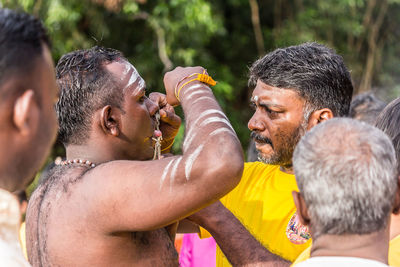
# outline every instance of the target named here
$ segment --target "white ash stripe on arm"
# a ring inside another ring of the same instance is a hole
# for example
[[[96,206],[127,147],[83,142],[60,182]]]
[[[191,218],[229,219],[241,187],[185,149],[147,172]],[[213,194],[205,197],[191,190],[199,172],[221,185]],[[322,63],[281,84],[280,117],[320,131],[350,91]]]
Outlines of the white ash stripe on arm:
[[[217,122],[221,122],[225,124],[231,130],[234,136],[235,135],[236,136],[235,132],[233,128],[229,122],[226,118],[227,117],[223,118],[213,116],[206,119],[200,124],[200,127],[203,127],[208,124]],[[186,152],[186,151],[195,138],[197,133],[190,130],[194,129],[195,128],[191,128],[188,132],[188,133],[183,144],[183,151]]]
[[[182,97],[194,90],[205,92],[211,92],[211,88],[210,88],[204,84],[201,84],[197,83],[182,89],[181,94],[180,92],[181,96]]]
[[[191,92],[186,95],[186,99],[189,100],[194,96],[196,95],[208,93],[208,92],[203,90],[199,90],[197,91]]]
[[[208,124],[216,122],[220,122],[225,124],[227,126],[234,132],[235,132],[229,121],[227,119],[218,117],[211,117],[206,119],[199,125],[202,127],[203,127]]]
[[[183,152],[185,156],[185,175],[186,179],[190,180],[192,168],[209,139],[211,133],[216,130],[216,126],[219,128],[226,126],[226,131],[232,130],[232,133],[236,138],[235,133],[226,116],[221,110],[214,96],[208,86],[203,86],[200,88],[208,88],[208,90],[199,89],[196,91],[192,90],[187,94],[183,94],[182,101],[183,108],[185,109],[186,105],[190,105],[192,110],[187,117],[187,134],[183,146]],[[213,135],[220,133],[219,137],[222,138],[226,137],[231,138],[231,137],[223,134],[223,131],[220,130]],[[207,139],[203,142],[195,142],[197,136],[202,136],[201,141]],[[214,127],[205,127],[209,124],[214,124],[217,123]],[[194,101],[186,101],[191,99]]]
[[[190,129],[187,130],[189,130],[195,127],[200,120],[206,116],[214,113],[219,114],[225,118],[227,119],[226,115],[221,111],[216,109],[208,109],[210,110],[206,110],[201,113],[200,116],[197,117],[193,124],[190,123],[191,121],[189,117],[186,123],[191,125]]]
[[[186,137],[183,144],[183,151],[185,152],[187,147],[190,145],[193,140],[194,136],[195,138],[196,133],[194,133],[194,130],[201,119],[205,118],[206,116],[214,114],[218,114],[222,116],[227,119],[226,115],[221,111],[216,109],[212,109],[204,111],[198,118],[197,118],[193,124],[189,124],[191,125],[187,132]]]
[[[195,162],[197,158],[201,152],[204,146],[209,140],[211,136],[217,136],[221,137],[221,133],[224,132],[226,132],[237,138],[236,134],[229,128],[224,127],[222,128],[221,128],[214,130],[204,142],[196,148],[196,150],[191,154],[190,154],[185,163],[185,175],[187,180],[189,180],[192,167]]]
[[[182,159],[182,157],[178,158],[175,162],[175,163],[172,168],[170,178],[170,185],[171,187],[174,181],[176,176],[176,172],[179,165]]]
[[[193,101],[192,105],[194,105],[198,103],[199,101],[210,100],[215,101],[215,99],[210,96],[203,96],[201,97],[200,97]]]
[[[161,188],[165,180],[170,168],[172,164],[175,160],[176,159],[172,160],[165,166],[167,167],[165,167],[160,180],[160,191],[161,189]]]
[[[215,135],[219,135],[220,133],[225,132],[232,135],[233,136],[237,138],[236,134],[233,132],[232,132],[231,128],[222,127],[220,128],[219,128],[210,133],[209,137],[210,135],[210,137]]]
[[[191,169],[192,169],[194,163],[197,158],[202,150],[204,146],[204,143],[202,144],[196,148],[196,149],[193,153],[189,155],[185,163],[185,174],[186,180],[189,180],[190,178]]]
[[[210,133],[209,136],[213,136],[217,134],[219,134],[223,132],[229,133],[231,135],[237,138],[237,137],[234,131],[233,132],[231,127],[222,127],[220,128],[219,128]],[[187,147],[189,147],[194,139],[195,139],[196,133],[195,133],[189,137],[185,139],[185,141],[183,145],[183,150],[187,149]]]

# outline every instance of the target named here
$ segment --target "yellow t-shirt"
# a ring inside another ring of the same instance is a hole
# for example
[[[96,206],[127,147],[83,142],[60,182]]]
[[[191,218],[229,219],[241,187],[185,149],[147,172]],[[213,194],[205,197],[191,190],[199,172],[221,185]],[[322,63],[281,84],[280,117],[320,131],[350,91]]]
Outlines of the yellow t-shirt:
[[[390,241],[389,245],[388,262],[390,266],[399,267],[400,267],[400,235]],[[310,258],[311,246],[310,246],[299,255],[299,256],[292,265],[293,266]]]
[[[398,235],[398,236],[392,239],[389,244],[389,251],[388,262],[390,266],[400,267],[400,235]]]
[[[26,242],[26,225],[23,221],[20,227],[19,236],[22,250],[25,257],[28,261],[27,253]]]
[[[311,244],[310,239],[304,244],[300,245],[292,243],[286,236],[286,230],[288,223],[296,210],[292,196],[292,191],[298,191],[297,185],[294,175],[281,172],[279,166],[265,164],[260,162],[253,162],[245,164],[243,175],[240,183],[235,189],[221,199],[221,201],[261,243],[273,253],[291,261],[295,260],[299,254]],[[216,257],[216,263],[218,267],[225,266],[231,266],[226,258],[218,247]],[[203,229],[201,229],[201,237],[206,237],[211,236]]]

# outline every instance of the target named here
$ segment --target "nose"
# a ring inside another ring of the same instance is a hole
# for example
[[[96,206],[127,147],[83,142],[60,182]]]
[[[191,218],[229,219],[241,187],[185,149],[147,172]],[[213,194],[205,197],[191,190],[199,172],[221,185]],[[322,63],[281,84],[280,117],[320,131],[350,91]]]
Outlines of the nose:
[[[148,98],[146,96],[145,103],[147,108],[150,115],[150,116],[154,116],[159,110],[159,106],[154,102]]]
[[[257,114],[257,110],[250,119],[248,123],[248,128],[252,131],[257,131],[261,132],[265,130],[265,126],[259,115]]]

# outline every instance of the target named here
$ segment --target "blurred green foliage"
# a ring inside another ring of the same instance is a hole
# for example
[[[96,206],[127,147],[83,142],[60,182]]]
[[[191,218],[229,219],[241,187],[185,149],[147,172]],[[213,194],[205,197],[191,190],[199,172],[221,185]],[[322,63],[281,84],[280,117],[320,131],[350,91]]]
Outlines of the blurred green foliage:
[[[204,0],[66,0],[1,0],[2,7],[24,10],[41,18],[47,27],[53,42],[53,55],[56,62],[63,54],[73,50],[87,48],[96,45],[100,45],[121,50],[136,67],[146,81],[149,91],[163,91],[162,77],[165,71],[180,65],[200,65],[206,67],[211,75],[220,82],[213,89],[218,100],[230,119],[244,147],[247,146],[249,134],[246,123],[252,114],[247,104],[252,91],[247,86],[248,66],[261,55],[278,47],[286,46],[308,41],[318,41],[336,49],[344,58],[352,72],[356,92],[373,90],[383,99],[388,100],[398,95],[400,88],[400,46],[399,42],[400,0],[333,0],[329,1],[293,0]],[[184,131],[182,127],[173,149],[178,153]],[[59,146],[53,153],[52,157],[63,153]],[[258,29],[261,37],[258,44],[255,37]],[[260,28],[255,24],[258,15]],[[253,9],[258,6],[258,12]]]

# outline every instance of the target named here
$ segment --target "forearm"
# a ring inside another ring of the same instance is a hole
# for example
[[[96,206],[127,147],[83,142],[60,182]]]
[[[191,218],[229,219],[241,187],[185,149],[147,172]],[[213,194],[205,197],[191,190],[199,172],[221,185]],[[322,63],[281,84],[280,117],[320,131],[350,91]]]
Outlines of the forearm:
[[[183,153],[196,148],[200,145],[205,144],[205,141],[215,137],[223,138],[226,146],[230,148],[230,154],[242,154],[240,143],[232,126],[216,100],[210,88],[206,84],[199,82],[195,82],[185,86],[181,91],[181,104],[185,114],[186,126],[186,134],[183,146]],[[222,149],[210,145],[205,148],[216,152]]]
[[[263,245],[253,237],[250,233],[232,213],[227,208],[219,209],[217,216],[210,216],[202,220],[202,225],[214,238],[224,254],[233,266],[290,266],[290,262],[286,261],[283,259],[267,250]]]
[[[243,167],[243,155],[240,143],[233,128],[217,102],[210,88],[206,85],[200,82],[196,82],[189,84],[183,88],[180,94],[181,104],[185,113],[186,125],[186,130],[185,139],[183,145],[183,156],[186,163],[185,173],[188,181],[192,176],[203,180],[208,184],[212,183],[214,185],[208,188],[207,193],[213,194],[218,193],[219,198],[230,190],[238,183],[240,179]],[[195,164],[195,162],[201,162],[201,164]]]
[[[177,233],[199,233],[200,231],[199,226],[196,224],[187,219],[182,219],[184,220],[180,220],[179,223],[177,230]]]

